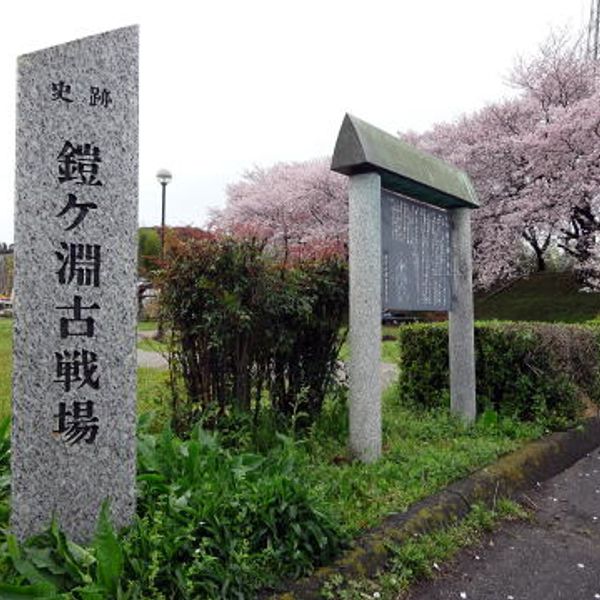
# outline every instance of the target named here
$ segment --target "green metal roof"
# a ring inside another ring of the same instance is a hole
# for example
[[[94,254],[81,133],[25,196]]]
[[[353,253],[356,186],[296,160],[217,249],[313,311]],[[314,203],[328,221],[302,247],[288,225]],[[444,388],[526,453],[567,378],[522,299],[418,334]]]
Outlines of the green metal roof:
[[[444,208],[478,208],[479,204],[474,188],[467,174],[443,161],[414,147],[398,138],[353,116],[346,114],[338,135],[331,166],[332,170],[349,176],[361,173],[376,172],[380,174],[384,188],[423,202]]]

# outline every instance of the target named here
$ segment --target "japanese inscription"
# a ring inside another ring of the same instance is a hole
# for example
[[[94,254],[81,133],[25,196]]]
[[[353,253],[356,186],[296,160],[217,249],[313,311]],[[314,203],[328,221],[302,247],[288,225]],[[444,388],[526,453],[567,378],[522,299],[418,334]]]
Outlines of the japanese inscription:
[[[125,525],[134,511],[135,444],[136,308],[135,297],[137,212],[137,98],[138,32],[135,26],[94,36],[20,57],[17,138],[17,202],[15,236],[17,270],[15,280],[15,354],[13,424],[12,528],[22,538],[46,528],[54,514],[69,535],[81,541],[91,538],[102,501],[109,498],[115,525]]]
[[[451,295],[450,225],[447,211],[420,203],[382,189],[382,299],[383,309],[426,311],[446,311],[450,309]]]

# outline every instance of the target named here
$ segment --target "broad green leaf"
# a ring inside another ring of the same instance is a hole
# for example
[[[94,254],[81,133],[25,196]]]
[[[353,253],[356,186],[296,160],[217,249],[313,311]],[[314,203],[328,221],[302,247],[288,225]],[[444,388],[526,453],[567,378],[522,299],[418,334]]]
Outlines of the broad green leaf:
[[[16,538],[13,534],[9,534],[6,540],[8,552],[14,567],[21,575],[27,579],[30,584],[40,584],[44,586],[52,592],[57,593],[57,589],[50,579],[38,570],[33,563],[23,557]]]
[[[70,549],[77,547],[76,544],[67,541],[65,534],[61,531],[57,522],[54,519],[51,525],[50,532],[53,538],[57,552],[64,562],[64,566],[71,577],[78,583],[85,583],[90,580],[87,570],[87,564],[83,564],[79,562]]]
[[[77,563],[83,567],[89,567],[95,562],[95,558],[92,553],[85,548],[67,539],[67,546],[69,551],[73,558]]]
[[[124,565],[123,551],[112,526],[110,518],[109,502],[105,501],[102,506],[96,533],[93,544],[97,561],[96,566],[98,582],[109,592],[114,596],[116,596]]]

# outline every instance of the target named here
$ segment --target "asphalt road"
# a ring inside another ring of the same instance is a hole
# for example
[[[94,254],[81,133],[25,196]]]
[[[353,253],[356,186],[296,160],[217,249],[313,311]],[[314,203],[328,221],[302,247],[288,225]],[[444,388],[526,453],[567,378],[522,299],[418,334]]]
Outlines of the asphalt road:
[[[509,523],[483,541],[478,547],[462,551],[453,563],[443,568],[440,576],[413,589],[408,599],[416,600],[600,600],[600,452],[597,450],[561,474],[526,493],[529,506],[537,506],[532,522]]]

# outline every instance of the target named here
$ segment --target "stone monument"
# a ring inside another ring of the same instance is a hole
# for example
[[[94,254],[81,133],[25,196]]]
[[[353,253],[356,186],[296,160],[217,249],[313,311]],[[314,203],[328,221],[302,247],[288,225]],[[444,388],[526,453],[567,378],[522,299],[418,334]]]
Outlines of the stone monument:
[[[346,114],[339,133],[332,161],[332,170],[349,176],[350,333],[350,448],[354,455],[367,462],[375,460],[381,455],[381,418],[380,357],[382,309],[450,311],[449,337],[451,404],[453,411],[469,421],[475,419],[475,375],[474,356],[470,210],[479,207],[476,194],[467,175],[444,162],[357,118]]]
[[[18,60],[15,245],[15,307],[12,445],[11,526],[20,539],[42,531],[55,516],[66,533],[79,542],[91,539],[102,502],[109,499],[114,524],[121,527],[131,521],[135,508],[136,277],[136,249],[138,189],[138,28],[134,25],[21,56]]]

